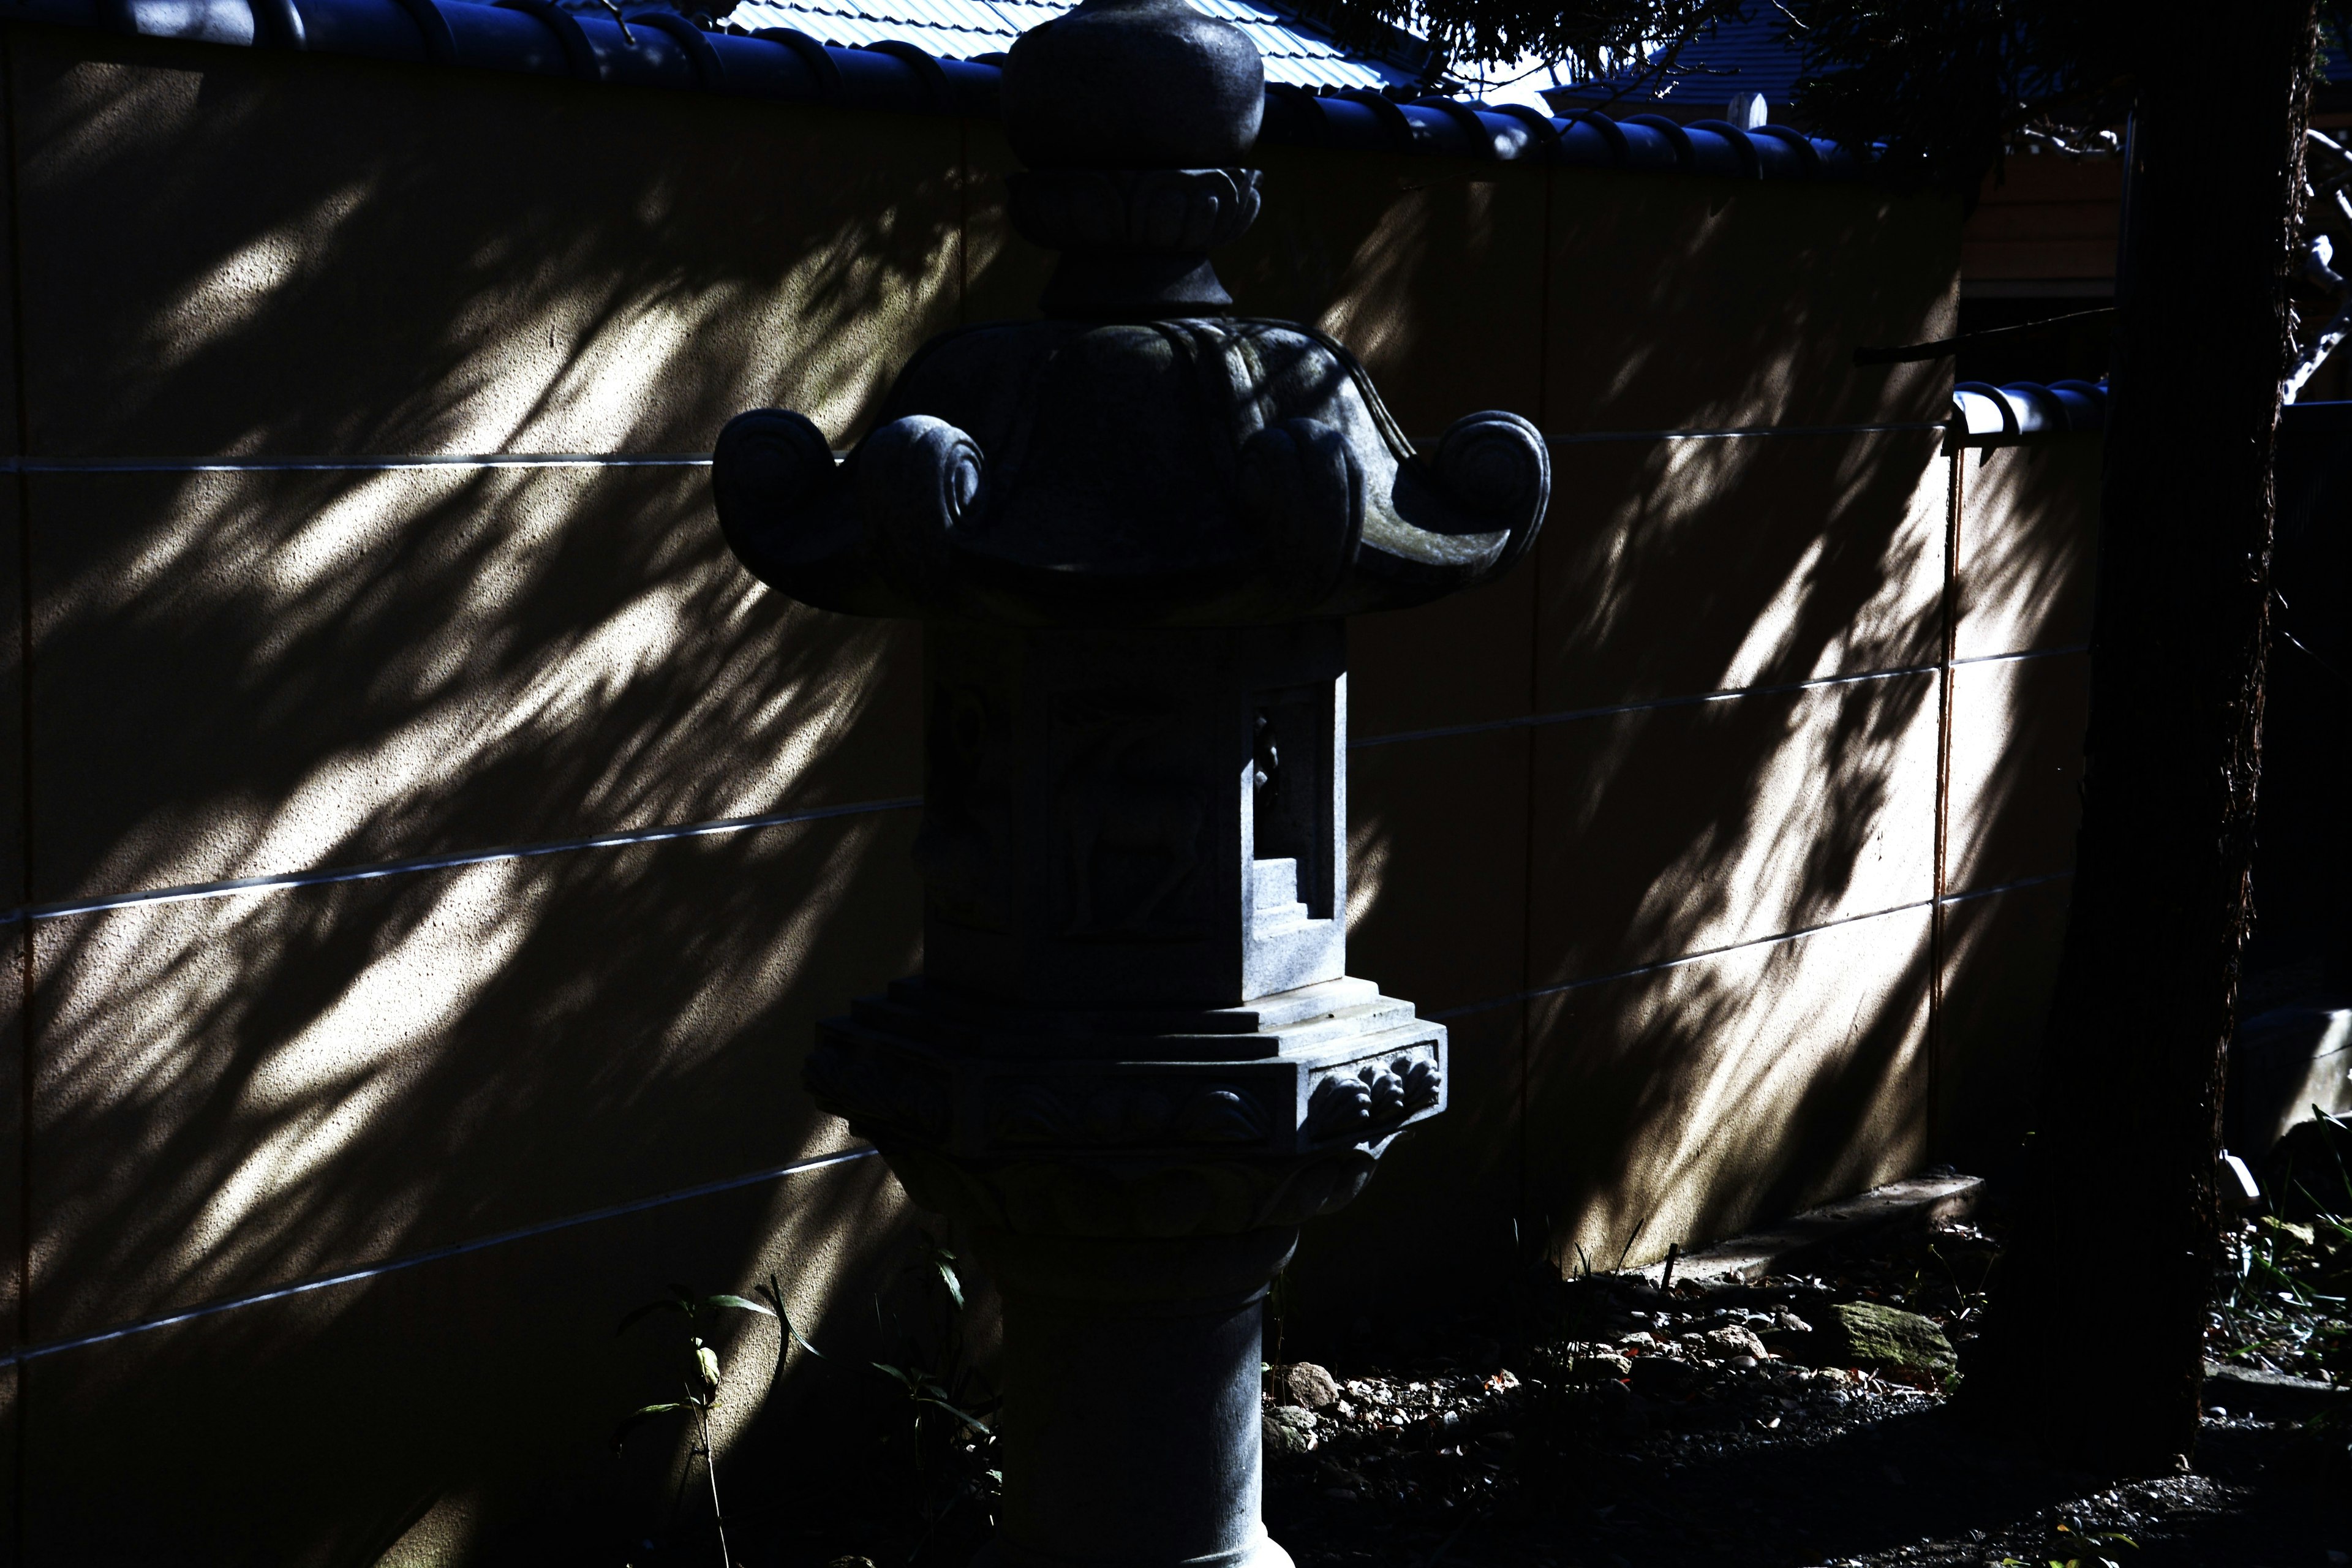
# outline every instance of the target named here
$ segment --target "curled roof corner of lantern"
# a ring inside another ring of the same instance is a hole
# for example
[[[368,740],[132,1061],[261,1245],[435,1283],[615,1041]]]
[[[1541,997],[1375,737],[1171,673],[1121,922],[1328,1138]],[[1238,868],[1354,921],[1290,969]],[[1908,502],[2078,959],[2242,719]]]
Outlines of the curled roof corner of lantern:
[[[1243,33],[1176,0],[1092,0],[1023,36],[1005,64],[1004,123],[1025,168],[1007,176],[1014,228],[1059,258],[1039,300],[1043,319],[978,323],[944,332],[919,350],[891,385],[876,428],[837,463],[824,432],[798,412],[756,409],[730,422],[713,457],[716,509],[731,549],[765,583],[802,603],[845,613],[1037,626],[1268,626],[1405,607],[1477,585],[1509,569],[1536,537],[1549,500],[1549,458],[1543,438],[1524,417],[1492,410],[1457,419],[1425,461],[1401,431],[1360,361],[1331,336],[1300,323],[1237,318],[1210,256],[1244,233],[1260,212],[1258,172],[1244,167],[1262,130],[1265,100],[1260,57]]]

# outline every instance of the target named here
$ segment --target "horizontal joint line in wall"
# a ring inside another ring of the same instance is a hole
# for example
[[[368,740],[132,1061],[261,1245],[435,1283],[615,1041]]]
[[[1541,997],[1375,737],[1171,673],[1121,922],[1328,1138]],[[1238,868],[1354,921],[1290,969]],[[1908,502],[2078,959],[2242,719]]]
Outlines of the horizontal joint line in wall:
[[[638,829],[555,841],[404,859],[356,867],[291,872],[26,906],[0,914],[0,925],[110,911],[142,905],[226,897],[247,891],[342,883],[572,852],[681,840],[852,816],[919,808],[921,797],[906,797]]]
[[[1987,888],[1944,895],[1937,902],[1947,907],[2067,879],[2073,875],[2070,870],[2021,879]]]
[[[1845,926],[1941,905],[1946,907],[2070,879],[2071,870],[2037,876],[1937,900],[1917,900],[1707,950],[1703,950],[1612,973],[1533,989],[1425,1014],[1432,1022],[1440,1022],[1611,983],[1659,973],[1744,950],[1788,942]]]
[[[616,468],[709,467],[711,454],[489,454],[369,456],[365,457],[44,458],[0,458],[0,472],[37,475],[210,472],[360,472],[440,467],[472,468]],[[1551,433],[1544,440],[1555,445],[1756,437],[1772,436],[1827,436],[1944,431],[1943,421],[1837,426],[1804,426]],[[1436,447],[1435,437],[1414,443],[1424,450]],[[835,450],[836,460],[847,457],[847,450]]]
[[[646,468],[709,467],[713,459],[707,454],[589,455],[571,454],[473,454],[466,455],[367,458],[146,458],[37,459],[34,458],[0,458],[0,471],[29,475],[231,472],[368,472],[435,468]]]
[[[1606,431],[1546,434],[1546,442],[1556,445],[1702,439],[1723,439],[1776,436],[1821,437],[1849,435],[1945,432],[1949,427],[1948,421],[1822,426],[1774,426],[1696,429],[1667,429],[1635,431]]]
[[[2080,643],[2045,649],[1976,656],[1953,659],[1954,668],[1996,662],[2017,662],[2049,658],[2084,654],[2090,651],[2090,644]]]
[[[1754,697],[1792,693],[1811,689],[1936,672],[1942,667],[1929,664],[1763,686],[1726,689],[1678,696],[1356,739],[1349,742],[1351,751],[1404,742],[1460,737],[1509,730],[1547,726],[1643,711],[1677,708]],[[2017,662],[2089,651],[2087,643],[2055,648],[1976,656],[1953,661],[1954,667],[1998,662]]]
[[[88,1334],[29,1345],[0,1353],[0,1366],[19,1364],[247,1307],[295,1297],[572,1228],[867,1158],[878,1152],[868,1145],[551,1220],[300,1281],[153,1316]]]
[[[25,1346],[0,1353],[0,1365],[15,1365],[251,1306],[296,1297],[591,1224],[867,1158],[877,1152],[868,1145],[572,1215],[304,1280],[150,1317],[90,1333]],[[1443,1021],[1619,980],[1654,973],[1746,949],[1790,942],[1837,928],[1929,907],[1930,902],[1952,905],[2067,879],[2072,872],[2056,872],[1930,900],[1913,902],[1613,973],[1430,1013],[1432,1021]]]
[[[1630,713],[1706,704],[1752,697],[1775,695],[1937,672],[1939,665],[1919,665],[1848,675],[1824,677],[1767,686],[1725,689],[1697,693],[1412,731],[1353,740],[1349,745],[1351,751],[1402,742],[1470,735],[1515,729],[1541,727]]]
[[[620,847],[741,832],[842,816],[920,808],[923,800],[918,796],[748,816],[348,867],[288,872],[22,906],[0,913],[0,926],[105,912],[138,906],[226,897],[246,892],[359,881],[584,850]],[[1802,691],[1937,671],[1937,666],[1925,665],[1767,686],[1738,689],[1357,739],[1349,750],[1551,725],[1616,715]],[[1984,656],[1956,661],[1956,665],[2019,661],[2086,651],[2085,644],[2060,648]]]

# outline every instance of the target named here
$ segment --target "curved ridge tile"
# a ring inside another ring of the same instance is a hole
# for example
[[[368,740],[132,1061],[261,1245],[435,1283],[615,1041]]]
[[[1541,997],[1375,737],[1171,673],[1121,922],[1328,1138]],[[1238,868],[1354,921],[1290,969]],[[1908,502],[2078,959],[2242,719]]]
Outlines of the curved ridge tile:
[[[264,47],[794,100],[833,102],[864,109],[992,118],[1000,112],[1001,54],[957,58],[906,38],[875,35],[885,24],[859,12],[851,44],[828,44],[796,29],[766,26],[752,33],[704,32],[678,13],[642,5],[621,20],[544,0],[11,0],[5,13],[21,18],[236,47]],[[1868,160],[1784,126],[1741,128],[1717,120],[1683,124],[1654,113],[1615,119],[1592,109],[1553,117],[1532,107],[1425,95],[1408,103],[1371,88],[1269,82],[1263,140],[1270,143],[1460,157],[1484,162],[1549,161],[1573,165],[1753,179],[1852,177]],[[942,9],[940,26],[901,24],[932,40],[984,37],[944,26],[958,16]]]

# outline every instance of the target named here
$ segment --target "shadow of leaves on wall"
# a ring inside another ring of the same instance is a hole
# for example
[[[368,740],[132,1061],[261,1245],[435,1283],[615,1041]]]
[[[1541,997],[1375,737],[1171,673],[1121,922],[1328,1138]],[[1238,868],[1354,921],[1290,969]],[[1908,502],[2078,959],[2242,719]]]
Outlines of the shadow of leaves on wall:
[[[31,449],[40,458],[703,450],[740,407],[795,406],[845,446],[916,344],[1036,269],[965,166],[967,128],[940,121],[12,30]],[[740,834],[66,916],[31,926],[28,1334],[48,1340],[781,1164],[845,1142],[796,1087],[812,1021],[919,962],[908,812],[872,812]],[[904,631],[796,609],[749,584],[711,528],[699,468],[410,468],[387,471],[43,473],[28,478],[31,773],[25,899],[58,900],[918,794],[915,640]],[[1646,1215],[1645,1249],[1887,1174],[1927,1148],[1924,913],[1534,999],[1511,997],[1926,897],[1933,837],[1936,679],[1917,673],[1360,752],[1355,969],[1433,1008],[1486,1006],[1456,1026],[1455,1110],[1311,1242],[1301,1277],[1475,1289],[1478,1271],[1430,1268],[1538,1215],[1555,1245],[1609,1248]],[[619,1310],[680,1276],[736,1287],[777,1266],[812,1325],[855,1347],[899,1200],[873,1161],[573,1228],[32,1363],[23,1392],[27,1554],[192,1551],[211,1560],[332,1563],[604,1551],[665,1500],[677,1451],[614,1470],[601,1439],[651,1371],[609,1336]],[[1227,269],[1244,309],[1301,313],[1358,342],[1412,431],[1499,405],[1564,431],[1933,417],[1926,373],[1866,384],[1843,367],[1853,339],[1936,336],[1948,308],[1948,224],[1861,194],[1513,170],[1482,184],[1439,164],[1269,152],[1270,217]],[[1542,558],[1485,594],[1359,628],[1358,736],[1925,666],[1940,649],[1941,511],[1933,437],[1920,433],[1564,447]],[[855,1400],[799,1374],[728,1452],[854,1465]],[[2014,794],[2001,762],[1973,797],[1991,821]]]
[[[914,344],[957,318],[963,259],[956,124],[153,44],[94,33],[12,33],[30,430],[37,460],[707,450],[726,416],[761,403],[802,406],[846,441]],[[797,1088],[813,1021],[920,959],[904,809],[684,840],[47,918],[32,925],[26,1339],[47,1342],[759,1171],[847,1143]],[[716,535],[701,468],[426,467],[319,471],[46,471],[28,476],[30,831],[20,896],[56,902],[759,814],[877,804],[918,794],[914,636],[785,605],[743,576]],[[677,1276],[731,1285],[780,1267],[813,1328],[856,1348],[867,1276],[898,1211],[878,1165],[868,1162],[541,1237],[36,1361],[24,1369],[26,1554],[192,1551],[210,1561],[369,1562],[414,1525],[489,1552],[505,1519],[528,1521],[531,1552],[611,1548],[667,1502],[656,1443],[618,1471],[601,1445],[646,1371],[610,1333],[620,1310]]]

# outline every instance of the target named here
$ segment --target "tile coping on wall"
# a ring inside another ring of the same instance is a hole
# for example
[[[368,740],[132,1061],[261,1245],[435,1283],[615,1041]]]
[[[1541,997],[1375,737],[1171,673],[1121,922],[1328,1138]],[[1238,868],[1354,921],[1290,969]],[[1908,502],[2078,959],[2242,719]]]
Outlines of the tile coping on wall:
[[[640,8],[625,21],[531,0],[474,4],[460,0],[0,0],[0,19],[52,23],[207,46],[353,56],[432,68],[461,68],[897,112],[997,119],[1001,71],[993,62],[939,57],[907,40],[841,47],[786,27],[743,35],[703,32],[675,12]],[[1363,88],[1319,95],[1281,83],[1267,89],[1262,141],[1347,151],[1442,155],[1484,162],[1538,162],[1744,181],[1855,179],[1869,167],[1853,151],[1783,126],[1738,127],[1720,120],[1682,123],[1651,113],[1615,119],[1590,110],[1557,118],[1525,105],[1496,106],[1432,95],[1405,102]]]
[[[282,889],[364,880],[580,851],[690,839],[853,816],[915,809],[923,804],[918,795],[655,826],[515,846],[503,846],[341,868],[324,868],[24,905],[0,912],[0,926],[107,912],[146,905],[227,897],[251,891]],[[1937,672],[1941,665],[1927,664],[1761,686],[1731,689],[1351,740],[1349,751],[1525,728],[1544,727],[1612,716],[1803,691]],[[1954,666],[2016,662],[2086,652],[2087,644],[2055,648],[1978,656],[1952,661]]]
[[[383,1276],[561,1231],[862,1160],[878,1153],[872,1146],[858,1147],[542,1222],[128,1322],[93,1332],[0,1352],[0,1367],[17,1365],[252,1306],[284,1300],[344,1285],[362,1283]],[[1482,1001],[1428,1015],[1433,1020],[1444,1021],[1612,982],[1663,972],[1726,954],[1798,941],[1822,932],[1940,905],[1948,906],[2065,880],[2072,872],[2056,872],[1936,900],[1919,900],[1661,961],[1607,974]]]

